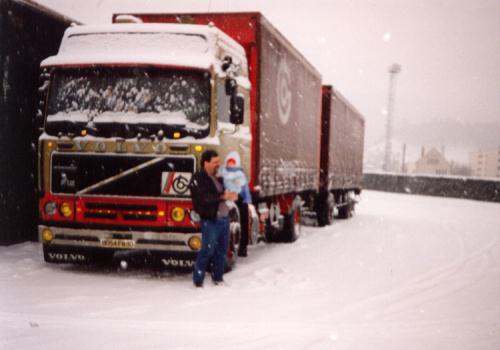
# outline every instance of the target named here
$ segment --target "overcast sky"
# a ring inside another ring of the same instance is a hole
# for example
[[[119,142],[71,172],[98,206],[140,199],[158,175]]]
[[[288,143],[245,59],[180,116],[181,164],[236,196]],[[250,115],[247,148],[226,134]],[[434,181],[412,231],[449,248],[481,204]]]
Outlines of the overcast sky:
[[[113,12],[153,12],[260,11],[316,66],[323,76],[324,83],[333,85],[345,95],[366,118],[368,143],[383,139],[389,80],[388,68],[394,61],[402,64],[402,71],[397,78],[395,116],[397,122],[449,119],[465,122],[500,122],[500,0],[312,0],[295,2],[272,0],[112,0],[36,0],[40,3],[85,23],[109,23]]]

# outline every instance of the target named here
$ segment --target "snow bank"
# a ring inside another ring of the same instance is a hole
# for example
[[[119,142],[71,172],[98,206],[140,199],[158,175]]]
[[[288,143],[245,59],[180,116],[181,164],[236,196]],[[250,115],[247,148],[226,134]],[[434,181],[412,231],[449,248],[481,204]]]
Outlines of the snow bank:
[[[481,178],[458,176],[422,175],[413,175],[390,173],[371,173],[363,173],[363,181],[364,187],[368,189],[392,192],[408,193],[448,197],[472,199],[485,201],[500,202],[500,178]]]

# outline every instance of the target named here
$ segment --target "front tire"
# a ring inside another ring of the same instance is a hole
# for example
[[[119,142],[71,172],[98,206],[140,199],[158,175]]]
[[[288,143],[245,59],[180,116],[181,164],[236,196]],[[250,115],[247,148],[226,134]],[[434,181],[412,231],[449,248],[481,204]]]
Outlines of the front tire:
[[[240,216],[238,208],[232,208],[229,214],[229,238],[228,249],[225,261],[224,271],[227,272],[231,271],[236,265],[238,249],[241,238],[241,231]]]

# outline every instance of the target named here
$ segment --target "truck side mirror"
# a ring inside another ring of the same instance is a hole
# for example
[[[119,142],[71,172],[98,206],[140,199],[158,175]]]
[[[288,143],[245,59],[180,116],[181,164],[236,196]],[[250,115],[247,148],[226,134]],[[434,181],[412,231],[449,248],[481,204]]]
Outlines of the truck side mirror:
[[[244,110],[244,97],[241,95],[237,95],[235,94],[231,96],[230,103],[230,123],[237,125],[239,125],[243,124]]]
[[[231,78],[227,78],[225,81],[225,92],[227,96],[231,96],[235,94],[237,86],[237,83],[235,79]]]

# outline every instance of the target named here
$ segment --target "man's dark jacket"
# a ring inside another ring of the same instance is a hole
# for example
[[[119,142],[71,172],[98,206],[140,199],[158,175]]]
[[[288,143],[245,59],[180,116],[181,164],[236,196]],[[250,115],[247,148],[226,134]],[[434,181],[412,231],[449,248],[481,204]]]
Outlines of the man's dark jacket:
[[[212,179],[203,169],[194,174],[192,178],[189,186],[193,203],[194,209],[200,216],[203,220],[213,220],[217,219],[217,214],[220,201],[222,201],[221,197],[224,192],[218,192],[217,188]],[[218,179],[221,184],[223,183]]]

